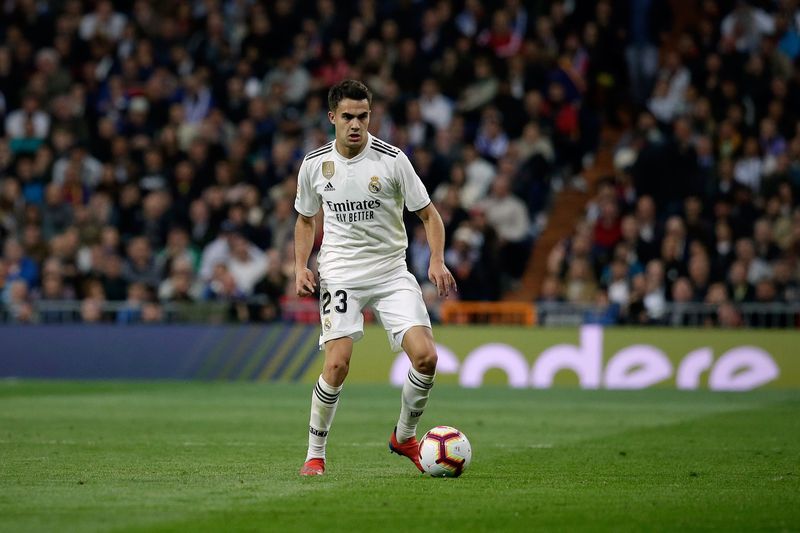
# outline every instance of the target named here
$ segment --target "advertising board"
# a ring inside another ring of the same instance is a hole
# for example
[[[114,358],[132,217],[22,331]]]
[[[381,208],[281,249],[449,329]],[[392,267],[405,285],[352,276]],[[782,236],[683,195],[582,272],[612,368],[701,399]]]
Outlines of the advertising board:
[[[636,389],[654,387],[740,391],[762,388],[800,388],[800,334],[790,330],[724,330],[677,328],[603,328],[594,325],[577,328],[542,328],[483,326],[437,326],[434,331],[439,357],[436,383],[467,387],[504,386],[519,388],[581,387],[588,389]],[[318,328],[313,326],[275,324],[238,326],[231,325],[89,326],[81,325],[0,327],[0,377],[71,379],[203,379],[314,382],[318,377],[323,359],[317,348]],[[401,383],[409,364],[406,355],[392,353],[383,330],[377,326],[368,326],[363,339],[356,344],[347,383]]]

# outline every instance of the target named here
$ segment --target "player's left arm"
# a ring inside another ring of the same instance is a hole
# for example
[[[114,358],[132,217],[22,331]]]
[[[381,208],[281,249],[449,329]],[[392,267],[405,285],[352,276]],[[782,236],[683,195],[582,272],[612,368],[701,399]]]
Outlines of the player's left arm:
[[[435,284],[440,296],[448,296],[451,290],[457,291],[456,281],[444,262],[444,253],[445,231],[443,222],[440,215],[431,201],[423,208],[416,213],[422,221],[425,229],[427,239],[431,253],[428,275],[431,282]]]

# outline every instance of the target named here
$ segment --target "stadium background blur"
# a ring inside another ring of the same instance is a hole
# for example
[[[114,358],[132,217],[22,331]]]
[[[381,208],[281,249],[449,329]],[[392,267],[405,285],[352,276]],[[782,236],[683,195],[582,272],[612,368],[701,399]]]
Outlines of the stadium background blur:
[[[0,321],[14,323],[104,322],[131,323],[214,319],[234,322],[317,321],[316,302],[294,299],[292,240],[296,173],[304,154],[331,139],[326,100],[327,87],[345,78],[362,79],[375,93],[370,131],[407,152],[443,216],[447,229],[446,261],[457,278],[463,301],[516,299],[538,258],[529,259],[552,217],[557,196],[574,192],[589,199],[539,262],[543,272],[529,292],[543,322],[556,315],[581,322],[783,327],[796,326],[800,273],[800,75],[800,11],[796,0],[770,2],[564,1],[412,1],[335,3],[331,0],[149,2],[13,1],[3,2],[0,29]],[[438,302],[425,280],[428,260],[424,232],[413,215],[407,218],[410,269],[421,280],[434,320],[439,317]],[[604,153],[614,164],[601,165]]]

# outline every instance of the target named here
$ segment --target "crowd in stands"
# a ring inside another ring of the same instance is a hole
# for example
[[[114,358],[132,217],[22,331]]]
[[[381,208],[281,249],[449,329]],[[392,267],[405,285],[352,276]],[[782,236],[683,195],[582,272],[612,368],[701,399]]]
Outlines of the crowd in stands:
[[[602,112],[616,104],[610,95],[624,85],[609,39],[615,38],[611,2],[587,3],[466,0],[416,0],[337,2],[330,0],[196,0],[185,2],[82,0],[9,0],[0,4],[0,305],[8,321],[56,322],[41,303],[77,301],[82,321],[153,322],[163,321],[169,303],[232,302],[232,320],[273,320],[281,318],[294,291],[292,245],[296,175],[304,154],[327,142],[334,132],[327,118],[327,88],[346,77],[363,80],[374,92],[370,132],[406,151],[440,210],[447,227],[446,257],[465,299],[498,299],[522,274],[553,179],[579,173],[596,148]],[[409,215],[409,262],[415,275],[425,284],[428,253],[416,217]]]
[[[602,180],[572,236],[553,249],[538,301],[595,304],[608,311],[595,318],[609,323],[660,323],[670,302],[715,304],[709,323],[735,326],[746,322],[740,303],[797,301],[800,264],[800,11],[797,0],[698,2],[690,23],[678,31],[670,1],[416,0],[337,2],[330,0],[200,0],[158,3],[146,0],[10,0],[0,4],[0,318],[18,322],[62,321],[52,302],[76,302],[81,321],[156,322],[167,320],[170,305],[205,302],[229,304],[228,319],[240,321],[292,320],[294,264],[292,247],[296,174],[304,154],[327,142],[334,132],[327,118],[327,88],[346,77],[363,80],[374,92],[370,132],[407,152],[441,213],[447,229],[446,260],[465,300],[496,300],[518,283],[546,214],[551,191],[562,186],[582,187],[581,174],[594,158],[602,125],[623,130],[614,153],[615,174]],[[435,319],[436,293],[427,283],[428,249],[418,219],[408,213],[409,267],[422,283]]]
[[[614,174],[602,180],[571,236],[552,250],[539,301],[595,304],[604,311],[590,318],[607,323],[653,324],[667,322],[666,307],[706,304],[712,309],[699,323],[726,326],[797,326],[796,314],[747,313],[748,304],[800,304],[800,67],[800,7],[795,0],[765,2],[699,2],[693,22],[667,42],[655,32],[643,41],[658,47],[650,51],[625,49],[629,60],[639,61],[632,98],[637,99],[630,127],[624,128],[614,152]],[[641,59],[660,50],[660,61],[649,63]],[[668,31],[668,26],[652,24],[652,32]]]

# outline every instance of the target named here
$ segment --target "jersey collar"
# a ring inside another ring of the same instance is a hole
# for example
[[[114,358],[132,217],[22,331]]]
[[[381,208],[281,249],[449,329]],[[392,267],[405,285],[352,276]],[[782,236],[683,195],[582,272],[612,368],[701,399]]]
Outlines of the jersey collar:
[[[336,146],[336,142],[334,140],[333,147],[333,152],[336,158],[340,161],[344,163],[349,163],[351,164],[359,161],[365,158],[368,151],[372,143],[373,137],[368,131],[367,134],[367,141],[365,145],[363,150],[353,158],[347,158],[340,154]]]

